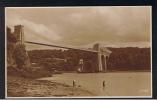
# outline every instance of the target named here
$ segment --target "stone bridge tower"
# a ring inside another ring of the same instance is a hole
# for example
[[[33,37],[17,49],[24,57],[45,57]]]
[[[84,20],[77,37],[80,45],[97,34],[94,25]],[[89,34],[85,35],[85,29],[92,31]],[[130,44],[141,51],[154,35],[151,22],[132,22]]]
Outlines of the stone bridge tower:
[[[17,25],[15,26],[14,27],[14,33],[17,39],[18,43],[25,45],[24,44],[24,26],[22,25]]]
[[[98,51],[98,55],[97,53],[98,57],[98,70],[99,72],[103,71],[107,71],[107,61],[106,63],[107,59],[106,61],[107,57],[109,57],[109,56],[111,53],[111,51],[104,47],[100,47],[102,46],[98,43],[94,45],[93,48],[94,50]]]
[[[26,67],[30,67],[31,65],[29,57],[26,49],[25,46],[24,32],[24,26],[22,25],[18,25],[14,26],[14,34],[17,40],[16,47],[18,49],[22,52],[19,52],[22,54],[25,59],[23,66]],[[21,46],[22,44],[22,49],[20,48]]]

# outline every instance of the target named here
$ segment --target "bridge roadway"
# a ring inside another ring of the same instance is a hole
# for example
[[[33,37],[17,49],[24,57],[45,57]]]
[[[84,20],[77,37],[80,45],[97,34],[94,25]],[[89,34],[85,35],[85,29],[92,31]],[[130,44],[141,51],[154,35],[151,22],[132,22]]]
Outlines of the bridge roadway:
[[[93,52],[98,53],[100,51],[92,50],[82,49],[78,48],[70,47],[61,46],[49,44],[40,43],[36,42],[26,41],[24,42],[30,44],[42,45],[46,46],[55,47],[67,49],[71,49],[83,51]]]

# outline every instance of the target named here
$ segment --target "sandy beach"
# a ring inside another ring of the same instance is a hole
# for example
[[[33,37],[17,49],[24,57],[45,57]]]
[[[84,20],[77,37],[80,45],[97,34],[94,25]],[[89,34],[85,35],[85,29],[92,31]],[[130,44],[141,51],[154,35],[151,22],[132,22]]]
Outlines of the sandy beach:
[[[70,96],[90,96],[94,95],[94,94],[86,90],[84,90],[80,87],[73,87],[68,85],[55,82],[51,82],[46,80],[38,80],[26,78],[13,76],[8,76],[7,79],[7,96],[10,97],[62,97],[67,96],[65,97]]]

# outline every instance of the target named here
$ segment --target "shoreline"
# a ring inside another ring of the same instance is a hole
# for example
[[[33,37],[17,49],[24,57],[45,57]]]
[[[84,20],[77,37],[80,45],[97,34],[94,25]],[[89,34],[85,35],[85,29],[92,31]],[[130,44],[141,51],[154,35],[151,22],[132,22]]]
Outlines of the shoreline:
[[[85,73],[83,74],[90,73],[126,73],[131,72],[129,73],[140,72],[138,73],[143,72],[151,72],[151,70],[131,70],[133,71],[129,70],[118,70],[120,71],[116,70],[109,70],[111,71],[107,71],[97,72],[82,72],[81,74]],[[58,74],[67,73],[76,73],[80,74],[76,71],[60,71],[62,72]]]
[[[85,90],[79,87],[73,87],[62,83],[54,82],[46,80],[40,80],[25,78],[17,76],[8,76],[7,85],[7,97],[38,97],[66,97],[83,96],[93,96],[95,95],[87,90]]]

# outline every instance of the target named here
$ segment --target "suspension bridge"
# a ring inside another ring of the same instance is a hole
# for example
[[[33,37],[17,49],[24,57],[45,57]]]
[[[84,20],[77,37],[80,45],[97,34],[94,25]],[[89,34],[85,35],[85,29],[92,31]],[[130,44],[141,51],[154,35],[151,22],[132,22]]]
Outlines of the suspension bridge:
[[[39,45],[53,47],[66,49],[70,49],[84,51],[97,53],[98,65],[94,67],[97,67],[99,72],[103,71],[107,71],[107,66],[106,61],[108,60],[106,60],[112,52],[106,48],[103,47],[98,43],[93,46],[92,50],[86,49],[82,49],[74,47],[70,47],[57,45],[51,44],[42,43],[29,41],[25,41],[24,38],[24,26],[20,25],[18,25],[14,27],[14,33],[20,44],[26,45],[24,44],[26,43],[35,45]],[[104,68],[103,66],[104,64]],[[102,59],[103,58],[105,59]],[[103,60],[105,61],[102,61]]]

